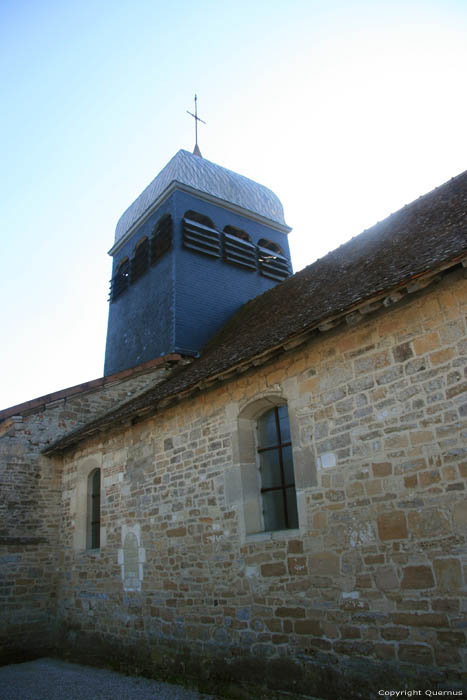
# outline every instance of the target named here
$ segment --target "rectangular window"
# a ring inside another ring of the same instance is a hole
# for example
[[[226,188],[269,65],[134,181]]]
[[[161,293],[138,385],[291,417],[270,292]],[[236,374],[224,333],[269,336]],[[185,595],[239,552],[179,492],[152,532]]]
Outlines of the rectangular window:
[[[285,529],[298,528],[298,518],[290,430],[287,406],[276,406],[261,415],[257,422],[258,448],[261,478],[261,493],[264,527],[266,531],[271,531]]]
[[[92,549],[96,549],[100,548],[100,537],[101,517],[100,513],[101,507],[101,469],[96,469],[88,476],[88,537],[87,535],[88,548]]]

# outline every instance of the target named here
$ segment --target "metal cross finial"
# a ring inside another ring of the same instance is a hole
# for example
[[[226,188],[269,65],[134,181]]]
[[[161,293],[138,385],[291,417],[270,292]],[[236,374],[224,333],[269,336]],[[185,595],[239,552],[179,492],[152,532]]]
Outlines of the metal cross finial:
[[[197,112],[197,97],[196,93],[194,97],[195,107],[195,112],[194,114],[187,110],[186,109],[187,113],[191,115],[195,120],[195,147],[193,152],[195,155],[202,156],[198,145],[198,130],[197,132],[198,121],[203,122],[201,123],[206,124],[205,121],[198,117]]]

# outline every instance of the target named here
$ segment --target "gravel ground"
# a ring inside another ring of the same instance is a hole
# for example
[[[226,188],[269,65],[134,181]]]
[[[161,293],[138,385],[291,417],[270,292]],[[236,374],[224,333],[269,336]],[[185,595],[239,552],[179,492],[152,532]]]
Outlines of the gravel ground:
[[[202,694],[179,686],[138,677],[126,676],[116,672],[70,663],[48,658],[43,658],[34,661],[0,667],[0,700],[177,700],[214,700],[214,696]]]

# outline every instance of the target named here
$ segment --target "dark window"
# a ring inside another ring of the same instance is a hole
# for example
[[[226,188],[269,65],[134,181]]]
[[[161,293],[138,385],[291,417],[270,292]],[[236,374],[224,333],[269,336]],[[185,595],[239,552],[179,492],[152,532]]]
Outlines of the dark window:
[[[252,270],[256,270],[257,266],[256,259],[256,249],[249,236],[245,231],[232,226],[226,226],[224,229],[224,260],[229,263],[243,267]]]
[[[125,291],[128,289],[129,279],[130,264],[128,258],[126,258],[120,262],[118,266],[115,274],[111,281],[111,300],[114,301]]]
[[[173,236],[173,224],[171,214],[166,214],[159,219],[154,229],[151,241],[151,264],[155,264],[167,252],[171,249]]]
[[[220,257],[221,251],[220,233],[214,227],[214,225],[210,218],[206,216],[190,210],[185,213],[182,224],[183,238],[183,244],[184,246],[197,252],[216,257]]]
[[[147,237],[145,237],[139,241],[136,246],[131,264],[131,282],[133,283],[143,276],[147,270],[149,265],[149,242]]]
[[[261,415],[257,422],[258,445],[261,479],[261,494],[264,524],[265,531],[270,531],[294,528],[298,528],[298,517],[291,440],[287,406],[277,406]]]
[[[96,549],[100,548],[100,531],[101,519],[100,515],[101,495],[101,469],[96,469],[90,473],[88,480],[88,548],[92,549]]]
[[[260,273],[264,276],[280,281],[289,276],[290,272],[288,261],[279,245],[266,239],[261,239],[258,243],[258,261]]]

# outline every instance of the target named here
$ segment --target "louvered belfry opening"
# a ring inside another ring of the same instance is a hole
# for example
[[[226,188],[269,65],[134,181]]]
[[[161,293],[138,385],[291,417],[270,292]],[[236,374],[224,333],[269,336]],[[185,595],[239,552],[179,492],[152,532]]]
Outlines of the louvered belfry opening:
[[[117,269],[115,276],[111,279],[111,300],[113,301],[117,299],[127,289],[129,284],[130,264],[129,259],[125,258],[120,264]]]
[[[182,220],[182,242],[184,247],[198,253],[221,259],[225,262],[252,271],[257,271],[263,276],[280,282],[291,274],[289,262],[279,245],[266,239],[261,239],[256,246],[246,231],[228,224],[221,233],[209,217],[193,210],[187,210]],[[127,258],[121,262],[111,282],[110,298],[112,302],[127,290],[130,285],[136,282],[173,247],[173,220],[171,214],[165,214],[156,223],[151,238],[144,237],[136,244],[131,261]]]
[[[226,226],[221,234],[216,228],[210,218],[191,210],[185,213],[182,223],[183,238],[183,246],[199,253],[223,259],[225,262],[251,270],[256,270],[262,275],[280,282],[290,275],[290,265],[279,245],[262,238],[256,246],[246,232],[233,226]]]
[[[232,226],[225,226],[223,233],[223,239],[224,245],[223,254],[223,258],[226,262],[252,270],[256,270],[256,249],[249,236],[245,231]]]
[[[172,248],[173,236],[173,221],[170,214],[166,214],[160,218],[154,229],[151,241],[151,265],[153,265],[167,253]]]
[[[195,211],[190,210],[185,213],[182,226],[184,247],[189,248],[198,252],[215,257],[221,257],[221,243],[220,234],[215,228],[213,223],[210,218]]]
[[[265,239],[261,239],[258,243],[257,249],[258,253],[258,263],[260,274],[266,277],[280,281],[289,276],[290,272],[289,263],[279,245]]]
[[[151,240],[146,237],[139,240],[135,247],[131,261],[127,257],[122,261],[118,267],[116,273],[111,281],[110,299],[113,303],[120,295],[128,289],[129,285],[135,283],[146,273],[150,266],[154,265],[172,248],[173,238],[173,221],[170,214],[166,214],[160,218],[154,228]]]
[[[137,243],[131,263],[131,283],[135,282],[143,276],[149,267],[149,242],[146,236]]]

